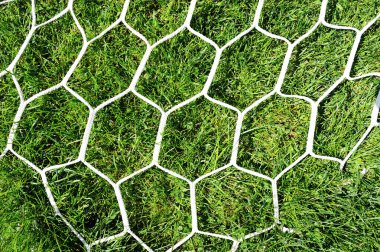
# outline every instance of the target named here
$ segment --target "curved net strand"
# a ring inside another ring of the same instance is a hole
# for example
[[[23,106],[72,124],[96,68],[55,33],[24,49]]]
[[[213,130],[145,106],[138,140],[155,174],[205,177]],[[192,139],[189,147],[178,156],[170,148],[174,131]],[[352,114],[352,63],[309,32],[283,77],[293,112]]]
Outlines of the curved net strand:
[[[335,157],[318,155],[313,152],[313,147],[318,111],[318,105],[345,80],[352,80],[372,76],[380,77],[380,73],[374,72],[355,77],[350,76],[351,69],[363,34],[380,18],[380,14],[372,20],[361,30],[355,28],[329,24],[325,19],[327,4],[328,0],[323,0],[317,23],[304,34],[293,42],[284,37],[269,32],[259,26],[260,15],[264,4],[264,0],[258,2],[253,23],[248,29],[242,32],[221,47],[209,38],[195,30],[189,25],[195,9],[196,0],[191,1],[185,22],[177,29],[151,45],[143,35],[131,27],[125,19],[125,15],[128,10],[129,0],[125,1],[120,17],[103,31],[89,41],[73,10],[73,0],[70,0],[65,9],[44,23],[36,24],[35,2],[31,0],[32,10],[32,25],[19,51],[9,66],[0,75],[12,74],[17,63],[31,39],[37,29],[54,21],[69,12],[82,36],[83,42],[82,48],[76,59],[61,82],[52,87],[34,95],[25,101],[20,85],[14,75],[12,78],[19,94],[20,105],[15,117],[14,122],[9,134],[7,146],[0,157],[4,156],[8,151],[27,164],[41,176],[48,199],[55,212],[71,230],[84,245],[88,251],[95,245],[113,240],[129,234],[148,251],[154,251],[130,229],[126,210],[120,188],[122,183],[155,166],[161,170],[188,183],[190,188],[190,196],[192,220],[192,232],[174,245],[169,251],[175,250],[196,234],[200,234],[233,241],[232,251],[236,251],[241,241],[227,235],[222,235],[199,230],[196,205],[196,185],[205,178],[222,171],[232,166],[241,171],[266,180],[272,184],[274,224],[265,229],[245,235],[244,239],[248,239],[270,230],[276,225],[281,224],[279,220],[279,208],[277,188],[277,181],[287,172],[308,156],[312,156],[320,159],[331,160],[339,162],[342,169],[350,157],[367,137],[374,127],[379,126],[378,118],[380,103],[380,92],[377,98],[371,114],[371,123],[360,139],[343,160]],[[234,135],[232,155],[229,163],[203,175],[193,181],[164,167],[159,164],[159,157],[162,139],[168,116],[173,112],[183,107],[202,96],[218,106],[222,106],[237,113],[236,129]],[[96,113],[103,108],[129,93],[132,93],[145,102],[159,110],[161,117],[151,163],[147,166],[115,182],[85,161],[85,156],[89,137]],[[242,126],[244,115],[275,94],[279,95],[285,98],[294,98],[303,100],[310,104],[311,112],[306,151],[297,160],[287,167],[274,178],[244,168],[237,165],[237,157]],[[15,133],[22,115],[27,105],[34,100],[55,90],[63,86],[69,93],[88,107],[89,111],[89,116],[85,130],[79,155],[77,159],[68,163],[51,166],[42,170],[34,164],[14,151],[12,145]],[[242,111],[233,106],[208,96],[209,89],[224,50],[254,29],[268,37],[286,42],[288,47],[276,85],[273,90],[253,103]],[[154,102],[136,91],[135,87],[141,75],[153,49],[162,43],[172,38],[185,29],[214,47],[216,54],[206,82],[201,92],[178,104],[166,111]],[[90,169],[110,184],[114,189],[122,217],[124,230],[120,233],[97,240],[91,244],[87,243],[83,237],[67,220],[61,213],[50,189],[45,173],[78,162],[82,162]],[[67,82],[84,55],[89,45],[103,36],[121,22],[128,30],[146,44],[146,50],[129,86],[126,90],[111,98],[94,108],[82,97],[76,92],[67,86]],[[287,95],[280,91],[283,83],[293,50],[297,44],[309,37],[320,25],[339,30],[350,30],[356,33],[355,40],[343,74],[318,100],[314,101],[308,97],[299,95]],[[294,232],[290,229],[283,227],[283,232]],[[13,0],[0,1],[0,4],[5,4]]]
[[[12,2],[13,1],[15,0],[3,0],[5,1],[1,1],[0,4],[1,5]]]

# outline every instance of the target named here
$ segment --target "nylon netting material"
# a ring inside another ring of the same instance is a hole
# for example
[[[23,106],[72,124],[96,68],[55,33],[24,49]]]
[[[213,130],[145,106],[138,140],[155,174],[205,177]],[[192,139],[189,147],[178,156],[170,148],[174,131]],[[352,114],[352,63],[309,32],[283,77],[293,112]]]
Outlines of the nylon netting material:
[[[279,208],[277,188],[277,181],[288,171],[308,156],[339,162],[342,169],[350,157],[367,137],[374,127],[379,126],[377,119],[379,113],[380,99],[380,92],[377,98],[372,111],[370,124],[360,139],[345,157],[341,159],[335,157],[318,155],[313,152],[313,145],[319,104],[345,80],[354,80],[372,76],[380,77],[380,73],[374,72],[355,77],[349,75],[363,34],[380,18],[380,14],[378,15],[360,30],[356,28],[329,24],[325,19],[328,0],[323,0],[318,20],[310,30],[293,42],[283,37],[271,33],[259,27],[259,19],[265,0],[259,0],[252,25],[220,48],[215,42],[191,28],[190,23],[196,4],[196,0],[191,1],[185,22],[175,31],[152,44],[140,33],[134,29],[124,20],[128,9],[129,0],[125,1],[120,17],[106,29],[91,40],[87,40],[86,34],[74,13],[72,0],[68,4],[66,8],[48,21],[37,25],[34,0],[32,0],[32,25],[25,40],[16,56],[6,70],[0,73],[0,77],[13,72],[16,64],[20,58],[36,30],[41,27],[61,17],[66,13],[70,13],[83,38],[83,46],[78,56],[60,83],[37,94],[25,100],[16,76],[12,75],[13,81],[19,94],[20,104],[9,134],[7,146],[0,157],[2,157],[8,152],[12,153],[40,174],[49,200],[55,212],[81,241],[89,251],[94,245],[113,240],[128,234],[135,238],[147,251],[153,250],[130,229],[128,218],[120,189],[120,185],[124,182],[154,166],[167,173],[188,183],[190,187],[190,194],[192,225],[192,232],[168,250],[175,250],[196,234],[207,235],[229,240],[233,242],[232,251],[236,251],[241,241],[229,236],[206,232],[198,229],[195,188],[197,183],[208,177],[232,166],[241,171],[271,182],[273,197],[273,208],[274,224],[264,229],[244,236],[244,240],[272,229],[276,225],[280,224],[279,217]],[[160,146],[167,119],[170,114],[202,96],[218,106],[222,106],[238,113],[231,158],[228,164],[203,175],[192,181],[172,171],[167,167],[162,167],[159,163]],[[115,183],[107,176],[85,161],[86,149],[96,113],[103,108],[130,92],[143,101],[159,110],[161,114],[161,118],[157,135],[151,164],[123,178]],[[285,98],[294,98],[303,100],[310,104],[311,110],[309,129],[307,138],[306,151],[294,162],[276,176],[272,178],[257,172],[240,167],[237,163],[237,156],[244,115],[275,94],[279,95]],[[36,99],[61,87],[65,89],[89,108],[90,114],[85,131],[79,155],[77,159],[68,163],[56,165],[41,169],[15,151],[12,146],[15,133],[22,115],[27,105]],[[153,49],[163,42],[172,38],[185,29],[197,36],[214,47],[216,52],[213,64],[207,80],[201,92],[166,111],[152,101],[136,91],[135,87]],[[288,47],[277,82],[273,90],[253,103],[242,111],[230,105],[212,98],[207,93],[217,69],[222,53],[229,46],[254,29],[271,38],[284,41]],[[78,162],[82,162],[90,169],[106,181],[113,187],[121,213],[124,229],[121,233],[100,239],[92,243],[88,243],[83,237],[69,222],[61,213],[55,201],[45,173]],[[119,24],[124,24],[127,28],[131,32],[145,43],[147,48],[128,89],[101,104],[95,108],[68,86],[67,82],[85,53],[88,46]],[[320,25],[339,30],[350,30],[355,32],[356,36],[343,74],[316,102],[305,96],[284,94],[280,91],[293,50],[298,44],[312,34]],[[289,228],[283,227],[283,232],[294,232]],[[13,0],[0,2],[0,4],[5,4]],[[367,172],[363,169],[362,174]]]

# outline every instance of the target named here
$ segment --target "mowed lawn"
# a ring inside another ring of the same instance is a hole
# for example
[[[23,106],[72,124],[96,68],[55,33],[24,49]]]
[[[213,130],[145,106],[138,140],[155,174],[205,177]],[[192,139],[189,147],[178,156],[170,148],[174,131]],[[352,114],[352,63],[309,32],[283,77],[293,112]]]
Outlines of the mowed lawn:
[[[197,0],[190,23],[191,29],[185,29],[155,47],[147,58],[146,49],[184,24],[191,5],[191,0],[129,0],[128,10],[123,0],[70,1],[58,0],[41,1],[11,0],[0,3],[0,251],[85,251],[86,247],[55,212],[47,195],[39,169],[44,175],[60,212],[91,247],[91,251],[145,251],[136,236],[153,251],[167,251],[192,232],[192,212],[196,211],[199,230],[176,251],[229,251],[237,246],[237,251],[380,251],[380,128],[375,126],[343,167],[336,160],[344,160],[371,124],[371,113],[380,89],[380,18],[363,33],[352,67],[348,70],[352,78],[375,72],[366,78],[345,79],[319,103],[312,152],[319,156],[332,157],[328,160],[307,155],[302,161],[282,175],[277,181],[279,217],[274,214],[273,188],[270,181],[240,170],[236,166],[274,178],[306,152],[312,109],[308,100],[278,94],[304,96],[316,102],[344,73],[356,36],[354,29],[335,29],[321,24],[293,49],[286,72],[278,93],[265,97],[276,87],[288,48],[284,40],[271,38],[255,28],[234,42],[221,53],[219,64],[213,68],[215,57],[219,57],[214,46],[221,47],[251,26],[255,19],[262,29],[294,42],[309,30],[318,21],[322,0],[264,0],[260,16],[256,10],[262,4],[255,0]],[[376,0],[328,0],[325,21],[330,24],[362,29],[380,13],[380,2]],[[235,163],[233,145],[239,114],[260,99],[263,100],[244,115]],[[190,202],[192,195],[189,184],[179,176],[192,181],[221,167],[226,168],[201,180],[195,186],[196,209],[192,209]],[[20,106],[20,101],[29,100],[17,124],[11,150],[7,144],[14,119]],[[121,217],[125,206],[130,231],[111,241],[92,244],[100,239],[122,233],[126,228],[126,219]],[[179,104],[207,90],[207,93],[176,109]],[[118,199],[109,181],[120,184]],[[89,110],[101,106],[92,121]],[[106,102],[123,92],[126,94],[104,106]],[[41,25],[28,37],[32,24]],[[122,15],[124,20],[105,32]],[[65,80],[65,87],[50,89]],[[161,114],[170,111],[165,123]],[[88,122],[92,123],[91,131],[85,131]],[[83,40],[92,41],[85,49]],[[246,239],[246,234],[261,233]],[[81,145],[88,136],[88,146]],[[163,170],[175,172],[177,178]],[[195,36],[195,31],[206,37]],[[130,30],[138,31],[140,38]],[[50,20],[61,12],[59,18]],[[146,60],[145,66],[138,68]]]

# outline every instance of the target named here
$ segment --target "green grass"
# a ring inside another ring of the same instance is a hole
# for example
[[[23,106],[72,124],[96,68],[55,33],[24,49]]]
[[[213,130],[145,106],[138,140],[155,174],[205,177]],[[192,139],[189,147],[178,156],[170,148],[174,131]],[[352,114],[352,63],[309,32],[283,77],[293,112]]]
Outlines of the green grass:
[[[250,27],[254,17],[257,4],[255,1],[240,0],[222,1],[205,0],[203,1],[198,1],[196,7],[190,26],[215,42],[220,46],[222,46],[237,35]]]
[[[231,167],[226,170],[220,172],[203,180],[197,185],[196,192],[198,197],[197,202],[197,211],[199,214],[199,228],[204,231],[232,236],[237,239],[242,238],[247,234],[266,228],[272,225],[273,221],[273,207],[271,186],[270,182],[261,178],[255,177]]]
[[[1,169],[0,192],[2,203],[0,210],[1,220],[0,237],[0,248],[4,251],[83,251],[82,243],[77,239],[60,219],[56,217],[51,207],[46,207],[50,204],[47,197],[39,175],[13,155],[9,154],[2,158],[0,165]]]
[[[277,182],[281,223],[269,231],[241,242],[238,251],[374,251],[380,250],[380,176],[380,131],[377,126],[350,159],[344,170],[340,172],[339,163],[308,157],[289,171]],[[9,151],[0,161],[0,251],[84,251],[84,246],[55,213],[50,204],[40,175]],[[238,113],[201,97],[170,113],[167,119],[158,164],[191,180],[230,163],[233,141]],[[151,164],[161,113],[132,92],[96,112],[85,156],[87,162],[115,182]],[[274,95],[247,113],[244,117],[236,164],[246,169],[258,172],[273,178],[305,152],[311,109],[310,104],[302,100]],[[165,251],[191,232],[190,187],[188,183],[154,166],[121,183],[120,190],[132,231],[154,250]],[[228,235],[237,239],[271,226],[274,220],[271,182],[230,167],[197,183],[195,188],[199,229],[206,232]],[[13,149],[41,169],[77,159],[90,110],[62,87],[28,103],[15,134]],[[202,91],[217,52],[212,46],[185,30],[154,48],[136,85],[136,90],[166,111]],[[253,30],[224,51],[207,95],[242,110],[272,90],[276,84],[287,49],[287,44]],[[79,161],[45,173],[60,212],[89,243],[123,231],[123,223],[114,190],[110,184]],[[146,50],[146,45],[121,24],[90,44],[67,84],[93,106],[97,106],[128,88]],[[379,91],[380,78],[369,77],[360,80],[344,81],[319,105],[313,152],[317,154],[344,158],[368,127],[373,104]],[[57,20],[37,29],[15,67],[13,77],[17,78],[25,99],[61,82],[82,48],[82,37],[71,15],[67,13]],[[308,38],[296,46],[292,54],[281,91],[286,94],[305,95],[316,101],[342,74],[355,37],[354,32],[338,30],[320,26]],[[198,0],[190,26],[221,46],[249,27],[254,18],[257,1],[225,1]],[[185,20],[190,0],[131,0],[125,20],[152,44],[179,28]],[[321,1],[266,0],[259,21],[262,28],[293,41],[310,29],[318,18]],[[0,6],[0,71],[5,70],[15,57],[27,35],[32,21],[30,1],[15,0]],[[93,38],[116,20],[122,11],[124,1],[87,1],[77,0],[72,7],[89,40]],[[329,0],[326,20],[333,24],[353,26],[360,29],[380,12],[380,4],[376,1]],[[20,100],[11,72],[6,74],[0,80],[0,154],[4,149]],[[379,24],[378,20],[363,36],[351,72],[352,77],[380,70]],[[177,251],[230,251],[233,241],[197,234],[180,247]],[[92,251],[145,251],[129,233],[121,238],[93,246]],[[47,21],[65,8],[67,0],[36,1],[36,20],[38,24]],[[282,232],[282,226],[294,229],[293,233]],[[360,175],[363,169],[368,169],[367,175]]]
[[[288,68],[287,73],[289,73],[285,78],[282,88],[282,92],[289,94],[295,94],[307,96],[316,100],[331,86],[341,77],[344,72],[346,65],[355,37],[355,32],[344,30],[337,30],[329,28],[320,25],[315,32],[309,37],[296,46],[292,54]],[[339,47],[335,46],[339,43]]]
[[[137,84],[137,91],[150,99],[166,110],[192,97],[201,91],[210,71],[215,53],[215,49],[210,45],[198,37],[187,31],[183,31],[172,39],[164,42],[154,49],[147,63],[146,67]]]
[[[375,35],[379,33],[380,24],[379,19],[370,29],[365,32],[362,39],[361,44],[356,56],[356,63],[354,66],[353,71],[354,75],[359,75],[371,72],[380,72],[380,63],[374,59],[379,58],[379,44],[380,38]]]
[[[158,110],[150,106],[134,95],[129,94],[102,109],[96,115],[86,154],[86,160],[96,168],[108,176],[113,180],[116,181],[150,164],[152,157],[160,116],[160,114]]]
[[[27,34],[32,21],[30,13],[31,9],[30,3],[27,1],[14,1],[4,5],[0,5],[0,19],[2,20],[0,23],[0,31],[1,29],[0,38],[1,47],[0,56],[0,71],[4,71],[12,61],[16,55],[20,48]]]
[[[292,41],[294,41],[307,32],[318,20],[320,8],[322,1],[320,0],[280,0],[278,1],[265,1],[260,20],[260,26],[270,32],[284,37]]]
[[[48,172],[47,177],[50,183],[49,185],[55,198],[57,205],[64,216],[67,216],[68,220],[85,239],[90,243],[100,238],[121,232],[123,228],[119,209],[117,205],[117,200],[112,187],[108,182],[98,176],[83,164],[79,163],[64,168]],[[90,185],[96,184],[96,190]]]
[[[66,0],[46,0],[44,1],[37,1],[35,2],[36,20],[37,24],[40,24],[47,21],[65,9],[67,5],[68,1]]]
[[[190,198],[189,186],[186,182],[172,176],[154,167],[154,168],[136,176],[121,185],[121,190],[124,197],[126,206],[131,206],[127,210],[130,221],[131,229],[153,249],[160,251],[165,251],[182,238],[184,238],[191,230],[191,221]]]
[[[1,121],[0,131],[1,136],[0,141],[0,149],[4,149],[7,143],[9,133],[9,129],[11,128],[14,117],[18,107],[19,101],[18,93],[11,76],[7,75],[0,79],[0,90],[3,95],[0,97],[1,107],[0,115]]]
[[[145,0],[140,0],[138,1],[131,1],[129,4],[128,11],[125,18],[129,25],[142,34],[148,39],[149,43],[153,44],[165,36],[173,32],[183,24],[186,18],[190,0],[178,0],[174,1],[160,0],[155,1]]]
[[[284,57],[287,50],[287,46],[285,42],[272,39],[255,30],[253,30],[245,36],[229,47],[223,53],[217,71],[210,88],[209,93],[214,98],[232,105],[241,110],[241,111],[248,107],[254,101],[259,99],[272,90],[276,84],[281,68]]]
[[[76,68],[71,78],[68,83],[68,86],[78,93],[90,103],[94,107],[118,94],[128,88],[131,81],[145,50],[145,44],[137,38],[122,25],[118,25],[104,36],[90,45],[81,61]],[[98,77],[103,75],[103,79]]]
[[[343,158],[347,155],[350,150],[360,138],[370,123],[370,115],[372,111],[373,103],[376,98],[379,91],[380,80],[375,78],[370,77],[359,80],[343,82],[329,97],[324,100],[320,106],[320,113],[317,121],[318,127],[315,138],[315,149],[317,153]],[[352,109],[354,106],[356,109]]]
[[[57,84],[62,81],[63,78],[76,58],[82,46],[82,39],[79,31],[76,27],[73,19],[69,14],[65,14],[63,17],[37,29],[35,36],[33,36],[25,51],[16,65],[15,74],[18,78],[25,97],[28,98],[33,95]]]
[[[30,103],[27,107],[20,121],[14,141],[14,150],[41,168],[44,168],[56,164],[65,163],[76,159],[79,151],[88,113],[88,108],[65,90],[62,87],[44,96],[42,96]]]
[[[91,39],[97,35],[118,19],[123,7],[124,2],[123,0],[109,1],[104,1],[100,0],[88,2],[89,1],[80,0],[75,2],[73,6],[74,10],[79,22],[83,28],[86,34],[87,39]]]
[[[247,113],[244,119],[240,139],[238,158],[238,164],[243,167],[262,173],[270,177],[274,177],[292,163],[306,151],[306,145],[310,112],[310,105],[303,100],[291,98],[285,98],[275,95],[262,103],[257,107]]]
[[[237,118],[236,113],[222,106],[217,106],[204,98],[200,98],[192,102],[185,107],[175,111],[169,116],[163,138],[162,145],[162,149],[160,153],[159,162],[163,167],[170,167],[170,169],[192,180],[206,173],[214,170],[229,163],[231,154],[235,123]]]
[[[326,20],[334,24],[354,27],[358,29],[362,29],[367,23],[377,15],[378,15],[380,6],[379,2],[373,1],[358,1],[354,2],[346,0],[334,0],[329,2],[329,12],[328,10],[329,15]]]

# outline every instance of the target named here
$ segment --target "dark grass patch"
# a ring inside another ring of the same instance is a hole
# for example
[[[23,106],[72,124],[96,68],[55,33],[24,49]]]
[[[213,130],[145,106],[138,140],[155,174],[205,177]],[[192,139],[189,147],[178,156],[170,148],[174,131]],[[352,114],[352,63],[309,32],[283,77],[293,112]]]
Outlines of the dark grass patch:
[[[354,32],[350,31],[338,30],[328,28],[320,25],[311,35],[296,46],[291,57],[282,88],[283,93],[294,94],[306,96],[316,100],[338,79],[343,75],[355,36]]]
[[[213,47],[198,37],[185,30],[173,38],[164,42],[153,50],[137,85],[137,91],[149,98],[166,110],[179,103],[195,95],[201,91],[206,81],[211,68],[215,52]]]
[[[370,134],[349,159],[345,168],[349,172],[357,175],[365,169],[369,171],[368,172],[363,179],[363,183],[366,183],[367,185],[375,188],[375,185],[371,185],[371,182],[377,179],[380,168],[380,162],[379,158],[377,158],[380,152],[380,145],[378,144],[380,139],[380,127],[375,127]]]
[[[160,0],[156,1],[146,0],[134,0],[129,3],[128,11],[125,18],[128,24],[147,38],[148,41],[152,44],[167,35],[173,32],[183,24],[186,18],[190,1],[188,0]]]
[[[234,134],[237,117],[235,112],[223,107],[210,102],[204,98],[200,98],[169,115],[162,142],[159,163],[166,168],[174,171],[192,180],[208,172],[225,165],[230,161]]]
[[[271,91],[276,84],[277,80],[287,48],[286,43],[266,36],[256,30],[254,30],[241,38],[223,52],[219,65],[209,92],[210,96],[214,98],[230,104],[242,110],[250,105],[255,101]]]
[[[220,46],[222,46],[237,35],[250,27],[253,21],[257,3],[256,1],[239,0],[241,1],[234,0],[230,1],[222,0],[201,0],[197,2],[191,23],[192,28],[214,41]]]
[[[86,154],[86,160],[94,166],[112,179],[116,181],[150,164],[152,160],[154,147],[160,119],[160,114],[158,110],[143,101],[134,95],[130,93],[99,111],[96,115],[89,142],[88,148]]]
[[[378,1],[366,0],[357,1],[343,0],[333,0],[329,1],[328,8],[328,18],[325,19],[333,24],[348,26],[354,27],[358,29],[362,29],[368,22],[375,18],[380,11],[380,4]]]
[[[380,72],[380,63],[378,59],[380,58],[380,36],[377,35],[380,33],[380,21],[378,20],[375,24],[368,29],[362,36],[360,45],[358,49],[352,71],[353,76],[359,76],[357,75],[367,74],[371,72]]]
[[[49,166],[68,162],[77,158],[79,154],[79,150],[85,127],[87,121],[88,113],[86,106],[79,101],[64,89],[61,88],[48,94],[38,98],[28,105],[20,121],[15,135],[14,144],[14,150],[41,168]]]
[[[112,252],[117,251],[126,251],[141,252],[145,252],[146,250],[139,244],[137,240],[134,239],[131,235],[127,234],[122,237],[111,241],[95,245],[91,247],[91,251],[97,252],[112,251]]]
[[[0,97],[0,154],[6,146],[11,127],[12,127],[14,118],[16,114],[19,104],[20,100],[18,96],[17,90],[15,85],[10,74],[0,77],[0,93],[2,94]]]
[[[69,1],[67,0],[39,0],[35,2],[36,21],[38,25],[39,24],[47,21],[62,11],[67,7]]]
[[[378,230],[380,223],[378,218],[379,194],[378,173],[372,175],[376,177],[362,179],[359,173],[341,172],[338,163],[322,160],[308,158],[282,177],[279,182],[280,202],[280,220],[285,226],[293,228],[299,233],[299,244],[309,251],[335,251],[360,250],[369,251],[376,250],[380,247]]]
[[[0,43],[1,47],[0,54],[0,72],[6,69],[12,61],[18,52],[28,33],[32,21],[30,1],[22,0],[16,0],[14,1],[0,5]]]
[[[344,158],[360,138],[370,123],[372,109],[374,105],[379,89],[380,80],[375,78],[371,77],[353,81],[346,81],[340,84],[340,86],[321,103],[317,120],[317,127],[314,142],[314,149],[316,153],[340,158]]]
[[[309,123],[310,105],[303,100],[292,98],[284,98],[276,95],[268,99],[245,115],[241,134],[238,157],[238,164],[242,167],[256,171],[271,177],[275,176],[288,166],[295,161],[305,152]]]
[[[279,252],[298,251],[313,251],[300,241],[299,234],[283,232],[281,229],[281,225],[279,225],[266,232],[259,235],[243,241],[239,245],[238,251],[249,251],[268,252],[266,251],[274,252],[281,251]]]
[[[0,200],[2,204],[0,208],[0,251],[84,251],[84,248],[82,244],[62,221],[55,215],[46,195],[40,176],[29,167],[12,155],[8,154],[0,160]]]
[[[270,32],[284,37],[292,41],[294,41],[307,32],[318,20],[322,1],[320,0],[271,0],[266,0],[263,7],[259,24],[261,27]]]
[[[129,219],[131,230],[135,232],[146,244],[156,251],[165,251],[174,245],[191,232],[191,220],[190,203],[189,186],[186,182],[172,176],[154,167],[142,173],[123,183],[121,187]]]
[[[61,82],[63,78],[76,58],[82,46],[82,39],[80,33],[75,24],[70,14],[65,14],[63,17],[37,29],[22,56],[16,65],[15,74],[18,79],[25,97],[28,98],[33,95]]]
[[[228,251],[231,249],[232,245],[232,241],[219,238],[215,237],[197,234],[194,235],[194,236],[190,238],[187,242],[177,249],[177,251],[186,252],[191,252],[195,251],[199,252],[216,251]]]
[[[237,238],[242,238],[246,235],[268,227],[274,223],[271,183],[267,180],[242,172],[232,167],[206,178],[197,184],[197,205],[199,229],[203,231],[227,235]]]
[[[128,88],[145,50],[145,44],[137,37],[130,32],[124,25],[120,24],[108,32],[99,39],[95,41],[88,47],[86,52],[70,79],[68,85],[76,91],[82,96],[91,104],[95,106],[109,99]]]
[[[76,0],[73,5],[75,14],[79,22],[84,29],[87,39],[89,40],[96,36],[108,27],[119,18],[120,15],[123,8],[124,2],[123,0],[110,1],[102,0],[90,1],[80,0]]]
[[[92,171],[82,163],[78,163],[51,171],[46,174],[48,179],[49,185],[54,196],[58,207],[63,215],[67,218],[71,225],[85,238],[88,243],[94,242],[96,240],[120,233],[123,229],[123,225],[117,200],[112,186],[106,181]]]

